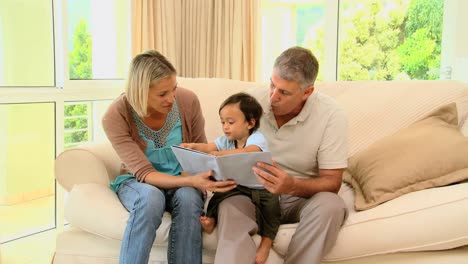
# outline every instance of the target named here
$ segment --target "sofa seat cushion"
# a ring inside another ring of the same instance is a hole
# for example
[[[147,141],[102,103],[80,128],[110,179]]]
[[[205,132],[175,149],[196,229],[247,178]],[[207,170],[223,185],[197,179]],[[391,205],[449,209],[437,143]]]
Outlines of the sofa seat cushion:
[[[103,238],[74,227],[67,227],[57,235],[57,245],[54,258],[53,263],[80,264],[88,263],[101,264],[105,264],[118,263],[118,258],[120,247],[120,241]],[[468,246],[450,250],[441,251],[398,253],[367,257],[336,262],[323,261],[322,264],[328,263],[351,264],[393,264],[397,263],[426,264],[438,264],[442,263],[459,264],[465,264],[468,254]],[[150,256],[149,264],[160,264],[167,263],[166,252],[168,248],[161,246],[153,246]],[[214,259],[214,251],[203,250],[203,263],[213,263]],[[271,264],[279,264],[284,261],[272,251],[267,262]]]
[[[65,217],[70,223],[73,226],[99,236],[116,240],[122,240],[123,235],[129,215],[128,211],[123,207],[115,193],[108,187],[101,184],[90,183],[75,185],[69,194],[65,211]],[[296,224],[290,224],[281,226],[275,242],[275,250],[282,256],[286,251],[290,239],[295,230]],[[163,220],[156,233],[156,239],[153,245],[166,245],[168,240],[171,220],[170,214],[166,212],[163,217]],[[216,230],[210,234],[204,233],[203,240],[204,249],[215,250],[217,246],[217,235]],[[260,237],[257,237],[255,242],[259,245]]]
[[[345,185],[340,193],[349,208],[350,214],[341,231],[334,247],[323,260],[333,261],[396,252],[434,250],[448,249],[468,244],[468,228],[466,216],[468,212],[468,182],[449,186],[429,189],[407,194],[368,210],[359,212],[354,211],[350,197],[351,189]],[[121,240],[129,214],[121,204],[116,195],[105,185],[91,183],[75,185],[69,195],[65,212],[65,216],[71,225],[97,235],[115,240]],[[278,256],[283,257],[298,224],[281,225],[274,243],[273,249]],[[170,226],[170,215],[166,213],[157,234],[154,246],[167,244],[168,235]],[[203,241],[205,250],[215,250],[217,242],[216,228],[212,234],[204,234]],[[257,244],[261,241],[259,236],[255,234],[254,239]]]
[[[104,238],[72,226],[67,226],[63,231],[57,235],[57,245],[54,258],[53,263],[78,264],[88,264],[92,263],[97,264],[119,264],[119,257],[121,241],[117,240]],[[167,264],[167,247],[164,245],[153,245],[150,255],[148,264]],[[214,251],[204,250],[203,252],[202,259],[203,263],[213,263],[214,259]]]
[[[329,253],[325,256],[325,260],[334,261],[397,252],[440,250],[454,248],[468,244],[468,227],[467,223],[468,207],[468,182],[448,186],[422,190],[404,195],[373,208],[365,211],[355,211],[350,201],[346,201],[350,214],[340,232],[335,245]]]

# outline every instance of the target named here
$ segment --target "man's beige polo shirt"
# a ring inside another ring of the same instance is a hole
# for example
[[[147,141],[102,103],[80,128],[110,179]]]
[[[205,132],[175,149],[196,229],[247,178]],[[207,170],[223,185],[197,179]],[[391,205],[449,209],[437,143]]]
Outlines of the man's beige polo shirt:
[[[318,176],[318,169],[335,169],[347,167],[348,141],[348,124],[346,115],[343,109],[338,105],[334,99],[315,90],[307,101],[299,115],[295,117],[278,129],[275,118],[271,110],[269,96],[269,88],[257,88],[249,90],[249,93],[255,97],[259,101],[263,108],[264,113],[261,120],[259,131],[263,133],[267,140],[274,160],[291,176],[306,177],[311,177]]]

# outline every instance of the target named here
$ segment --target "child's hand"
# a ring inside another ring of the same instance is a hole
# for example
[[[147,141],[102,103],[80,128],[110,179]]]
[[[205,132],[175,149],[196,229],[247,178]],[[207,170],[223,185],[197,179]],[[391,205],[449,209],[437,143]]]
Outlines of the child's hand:
[[[190,149],[193,149],[195,144],[196,143],[181,143],[179,146]]]
[[[215,156],[221,156],[220,152],[218,151],[212,151],[208,154]]]

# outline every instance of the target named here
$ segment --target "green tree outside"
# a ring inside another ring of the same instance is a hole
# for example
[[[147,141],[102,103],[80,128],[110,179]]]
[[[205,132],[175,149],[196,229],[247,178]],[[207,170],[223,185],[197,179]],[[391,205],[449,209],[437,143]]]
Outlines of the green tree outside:
[[[407,9],[403,2],[398,0],[392,2],[401,8],[389,8],[384,5],[389,3],[377,0],[370,1],[354,1],[348,6],[344,8],[341,39],[339,49],[339,80],[393,80],[401,71],[401,62],[396,48],[401,44],[401,35],[406,9]]]
[[[403,44],[398,47],[398,52],[401,58],[402,64],[402,68],[410,76],[414,79],[438,79],[439,75],[428,75],[427,71],[439,71],[440,67],[441,53],[441,45],[443,18],[443,0],[412,0],[406,14],[405,21],[406,21],[404,31],[406,39]]]
[[[80,19],[74,31],[73,50],[70,54],[69,59],[69,73],[70,79],[92,79],[92,43],[91,36],[87,29],[87,22],[82,19]],[[65,118],[64,123],[65,130],[64,139],[66,148],[69,148],[84,142],[88,141],[89,137],[88,133],[89,129],[88,111],[91,111],[91,107],[89,103],[77,103],[64,106],[64,114]]]
[[[87,29],[87,22],[82,19],[80,19],[74,31],[73,50],[70,54],[69,59],[69,63],[70,69],[69,73],[70,79],[92,79],[92,43],[91,36]]]
[[[88,103],[80,103],[74,104],[66,105],[64,109],[64,117],[65,115],[64,124],[65,132],[64,136],[64,140],[67,147],[71,147],[78,144],[82,142],[88,141]]]
[[[437,79],[438,75],[427,75],[428,71],[434,70],[438,71],[440,67],[443,8],[443,0],[356,0],[354,1],[342,1],[339,46],[339,63],[338,70],[339,80],[387,80],[410,79]],[[324,27],[317,27],[313,28],[309,26],[310,30],[301,45],[312,50],[321,62],[324,58],[323,51],[325,50],[324,35]],[[319,72],[319,81],[323,74]]]

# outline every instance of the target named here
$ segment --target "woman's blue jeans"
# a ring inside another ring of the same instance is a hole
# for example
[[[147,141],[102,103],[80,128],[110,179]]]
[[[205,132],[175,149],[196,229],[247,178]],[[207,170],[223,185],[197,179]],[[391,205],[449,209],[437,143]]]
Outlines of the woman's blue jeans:
[[[169,263],[178,263],[183,264],[202,263],[202,231],[199,218],[203,213],[203,206],[204,204],[200,190],[189,187],[185,187],[174,189],[166,190],[158,188],[149,184],[138,182],[134,179],[129,179],[121,184],[117,192],[119,198],[130,214],[124,234],[120,254],[120,264],[147,264],[148,262],[152,245],[156,237],[156,230],[161,224],[163,213],[168,210],[172,217],[172,222],[169,236],[167,258]]]

